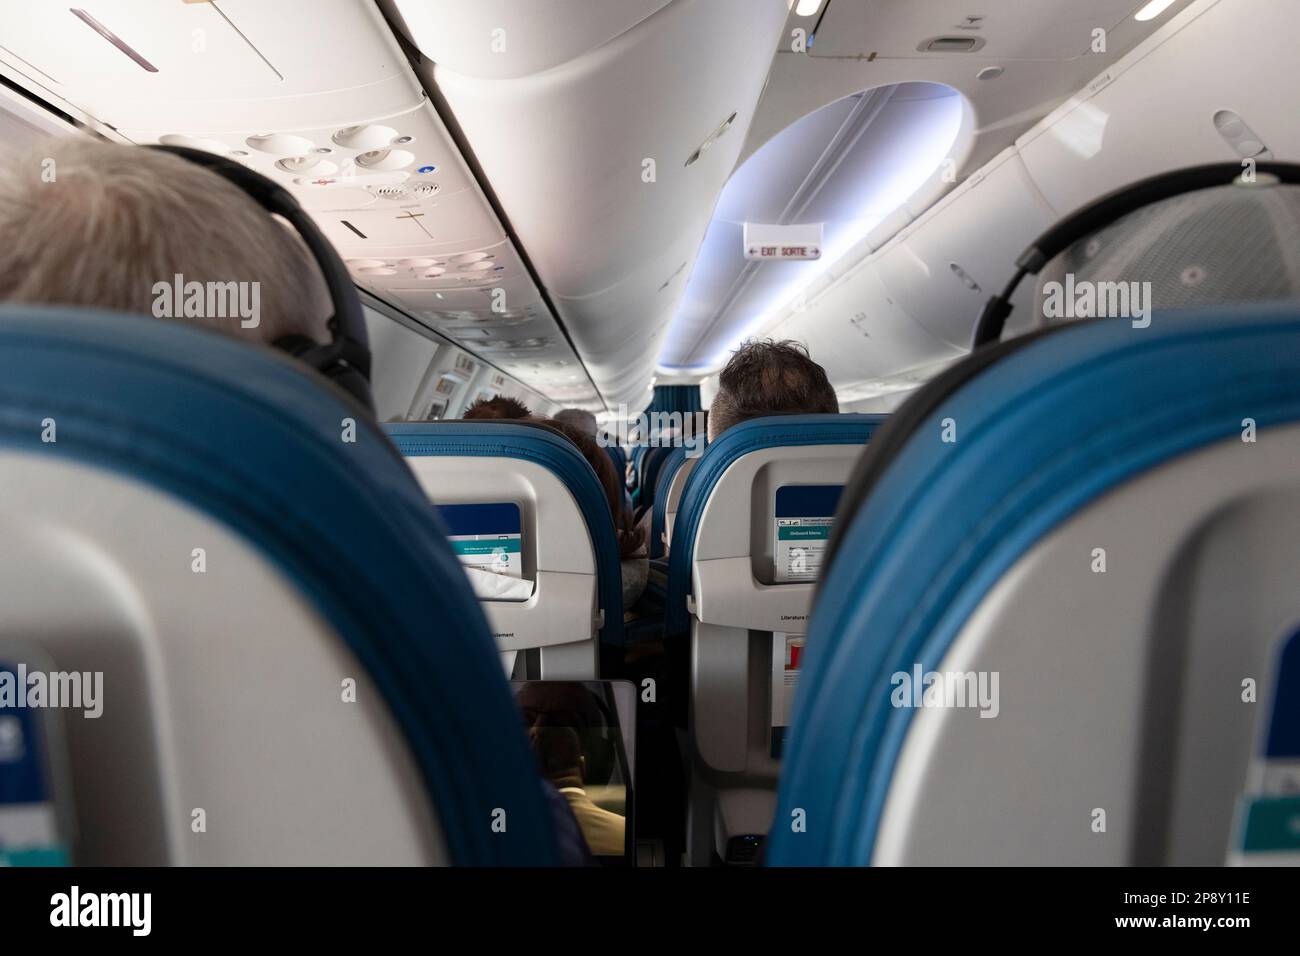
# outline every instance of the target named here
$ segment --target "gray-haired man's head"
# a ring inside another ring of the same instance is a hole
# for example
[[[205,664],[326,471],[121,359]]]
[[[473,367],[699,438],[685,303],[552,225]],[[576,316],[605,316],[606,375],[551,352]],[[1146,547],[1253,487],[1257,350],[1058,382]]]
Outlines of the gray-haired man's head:
[[[0,159],[0,301],[105,308],[198,323],[249,341],[271,342],[291,333],[326,342],[330,301],[324,280],[299,237],[233,184],[203,167],[163,151],[76,137],[49,140]],[[249,318],[249,300],[257,301],[256,317]]]

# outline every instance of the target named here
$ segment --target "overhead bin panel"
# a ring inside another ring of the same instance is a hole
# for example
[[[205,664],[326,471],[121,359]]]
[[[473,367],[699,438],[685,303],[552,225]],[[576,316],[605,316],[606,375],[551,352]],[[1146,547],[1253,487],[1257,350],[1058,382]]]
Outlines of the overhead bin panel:
[[[1025,165],[1040,191],[1062,215],[1120,186],[1171,168],[1242,159],[1215,127],[1214,116],[1222,108],[1237,112],[1278,159],[1300,155],[1300,123],[1296,123],[1294,105],[1271,71],[1250,69],[1251,63],[1282,63],[1294,60],[1294,27],[1300,4],[1290,0],[1253,6],[1247,18],[1235,3],[1218,3],[1185,23],[1173,42],[1162,42],[1145,55],[1118,64],[1091,85],[1095,92],[1071,99],[1018,141]],[[1224,70],[1232,72],[1232,94],[1224,94]]]
[[[291,116],[296,127],[323,125],[355,116],[395,113],[418,104],[423,94],[396,47],[384,35],[387,29],[375,5],[347,0],[319,0],[313,3],[222,0],[218,3],[144,2],[137,0],[86,0],[82,3],[22,3],[3,17],[0,52],[12,66],[91,113],[120,128],[188,129],[199,116],[204,128],[226,130],[260,127],[275,128]]]
[[[776,338],[792,338],[807,343],[811,353],[824,368],[830,380],[839,385],[889,377],[903,370],[959,355],[959,350],[933,335],[904,310],[885,287],[872,263],[865,262],[809,303],[803,312],[792,314],[767,333]]]
[[[1024,248],[1057,220],[1053,212],[1037,197],[1014,150],[1009,148],[907,229],[871,263],[895,302],[937,338],[957,348],[969,348],[972,330],[987,298],[1001,291],[1015,271],[1015,261]],[[1032,291],[1032,282],[1022,283],[1021,294]]]
[[[563,40],[571,57],[526,75],[482,77],[483,52],[468,63],[460,50],[481,48],[480,4],[438,5],[399,0],[397,8],[426,18],[421,51],[433,61],[429,76],[449,105],[603,396],[611,403],[642,394],[653,373],[663,337],[722,186],[734,168],[789,11],[787,0],[717,0],[671,3],[652,13],[652,4],[583,4],[581,22],[619,10],[645,16],[602,44],[584,27]],[[559,24],[563,3],[502,3],[507,45],[537,16]]]
[[[444,196],[440,194],[429,200],[411,202],[380,200],[355,210],[339,209],[315,214],[330,238],[350,256],[370,256],[374,255],[418,257],[423,253],[449,255],[501,244],[504,239],[504,232],[480,197],[470,190]]]
[[[486,0],[449,4],[438,0],[394,0],[404,22],[409,39],[432,61],[463,75],[487,79],[515,78],[539,73],[562,64],[625,33],[669,4],[668,0]]]
[[[952,4],[918,3],[913,0],[876,0],[870,3],[829,3],[817,31],[811,54],[814,58],[875,54],[879,57],[938,58],[961,56],[1002,59],[1061,60],[1089,53],[1095,29],[1125,30],[1124,24],[1146,0],[1089,0],[1087,4],[1072,0],[984,0],[968,13]],[[933,41],[968,40],[972,49],[964,53],[960,45]]]
[[[443,290],[416,285],[408,276],[396,279],[393,291],[417,311],[448,313],[460,312],[491,315],[494,300],[504,302],[500,315],[507,315],[525,306],[541,302],[527,278],[502,279],[499,283]]]

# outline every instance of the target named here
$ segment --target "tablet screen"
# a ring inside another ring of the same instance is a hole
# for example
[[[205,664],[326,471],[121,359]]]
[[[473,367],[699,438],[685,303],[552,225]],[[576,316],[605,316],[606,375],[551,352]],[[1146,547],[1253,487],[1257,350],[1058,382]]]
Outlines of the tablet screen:
[[[791,485],[778,488],[775,495],[774,536],[774,582],[812,581],[816,579],[829,539],[832,521],[843,489],[843,485]]]
[[[520,507],[512,502],[496,503],[438,505],[438,511],[448,531],[448,537],[461,563],[468,567],[516,578],[522,577],[522,548]]]

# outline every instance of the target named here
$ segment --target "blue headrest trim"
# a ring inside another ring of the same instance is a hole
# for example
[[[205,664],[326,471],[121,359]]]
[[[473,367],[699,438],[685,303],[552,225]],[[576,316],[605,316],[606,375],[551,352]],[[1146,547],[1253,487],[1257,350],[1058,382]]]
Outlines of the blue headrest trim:
[[[748,420],[730,428],[708,445],[687,480],[679,506],[671,540],[664,633],[670,635],[686,631],[690,625],[685,599],[689,592],[696,534],[708,499],[720,478],[733,463],[745,455],[765,448],[866,443],[874,431],[884,423],[886,416],[862,414],[811,414],[766,417]]]
[[[643,444],[633,446],[631,452],[637,489],[640,490],[642,472],[645,456],[648,451],[650,446]]]
[[[408,467],[357,404],[322,379],[281,354],[192,326],[106,312],[11,306],[0,310],[0,446],[84,462],[148,484],[211,516],[261,550],[310,600],[368,672],[402,733],[430,795],[451,860],[458,864],[552,864],[558,859],[536,766],[481,610]],[[509,835],[491,832],[496,807],[508,810]],[[44,418],[56,420],[57,443],[41,442]],[[342,442],[343,418],[356,419],[356,443]]]
[[[654,446],[643,457],[641,491],[639,503],[644,506],[653,504],[654,498],[662,468],[674,449],[666,446]]]
[[[604,446],[606,453],[613,463],[621,485],[624,483],[627,460],[625,453],[621,446],[614,444],[609,444]]]
[[[841,550],[854,560],[833,562],[814,610],[767,860],[777,865],[864,865],[871,861],[885,800],[913,711],[889,706],[890,674],[919,665],[938,669],[952,641],[989,591],[1023,554],[1082,508],[1133,476],[1211,443],[1240,435],[1244,418],[1256,419],[1261,442],[1269,441],[1266,427],[1300,420],[1300,318],[1293,307],[1267,306],[1191,314],[1155,313],[1150,328],[1136,329],[1123,320],[1082,322],[1024,346],[953,391],[899,452],[848,528]],[[806,813],[807,831],[795,835],[783,824],[796,806]],[[949,417],[957,423],[957,443],[943,443],[941,422]]]
[[[620,646],[624,643],[621,566],[618,542],[605,493],[593,469],[574,444],[560,434],[545,427],[494,420],[387,424],[384,428],[403,455],[408,457],[433,456],[503,457],[532,461],[552,472],[573,495],[585,520],[595,553],[599,599],[606,615],[599,639],[606,645]]]
[[[651,559],[661,558],[664,552],[663,535],[666,519],[666,503],[672,480],[686,459],[687,448],[683,446],[674,448],[660,470],[654,493],[652,505],[651,536],[648,546],[648,554]]]

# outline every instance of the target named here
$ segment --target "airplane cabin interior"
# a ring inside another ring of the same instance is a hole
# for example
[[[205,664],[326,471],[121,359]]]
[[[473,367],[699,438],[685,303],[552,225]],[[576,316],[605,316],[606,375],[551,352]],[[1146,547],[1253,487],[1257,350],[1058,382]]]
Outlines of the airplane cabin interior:
[[[868,867],[1265,867],[1300,864],[1300,132],[1294,92],[1296,0],[74,0],[0,5],[0,861],[6,867],[536,867],[609,869],[612,893],[630,869]],[[49,914],[54,927],[85,917],[84,885]]]

